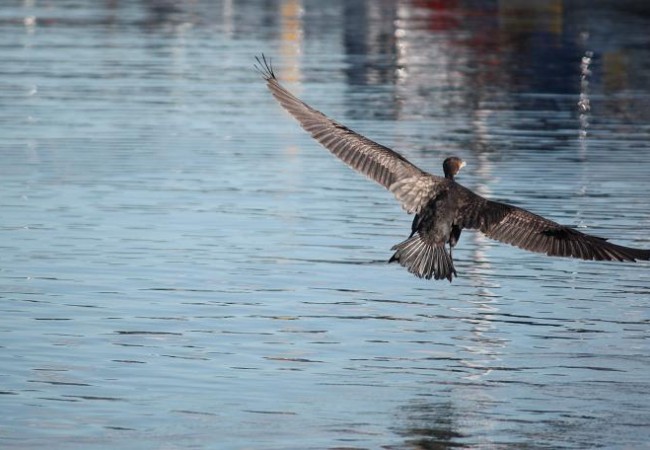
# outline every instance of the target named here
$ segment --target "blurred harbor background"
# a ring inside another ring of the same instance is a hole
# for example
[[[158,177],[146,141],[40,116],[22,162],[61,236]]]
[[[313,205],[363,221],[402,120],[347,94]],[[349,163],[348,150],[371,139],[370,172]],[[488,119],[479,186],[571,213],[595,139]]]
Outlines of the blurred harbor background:
[[[480,193],[629,246],[650,248],[650,4],[645,1],[463,1],[389,0],[4,1],[0,10],[0,335],[0,448],[242,449],[522,449],[646,448],[650,439],[650,265],[588,262],[543,257],[490,241],[466,231],[454,253],[460,278],[451,283],[419,280],[388,261],[391,246],[408,236],[411,221],[390,194],[347,168],[312,141],[273,100],[253,66],[256,54],[271,56],[280,81],[311,105],[372,139],[396,149],[424,169],[440,174],[442,160],[453,153],[468,161],[459,181]]]

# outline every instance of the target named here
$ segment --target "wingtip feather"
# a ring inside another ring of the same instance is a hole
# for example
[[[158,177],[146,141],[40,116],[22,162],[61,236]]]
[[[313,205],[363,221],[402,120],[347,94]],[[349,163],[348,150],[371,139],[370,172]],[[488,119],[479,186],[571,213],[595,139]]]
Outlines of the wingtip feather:
[[[265,81],[277,80],[273,69],[271,57],[267,58],[263,53],[259,56],[255,56],[256,63],[253,65],[256,71],[263,77]]]

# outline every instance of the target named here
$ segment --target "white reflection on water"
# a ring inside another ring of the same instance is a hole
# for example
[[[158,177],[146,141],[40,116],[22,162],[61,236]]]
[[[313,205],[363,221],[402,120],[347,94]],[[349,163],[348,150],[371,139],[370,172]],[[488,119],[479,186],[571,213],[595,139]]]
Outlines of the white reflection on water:
[[[442,158],[455,153],[469,162],[461,181],[482,195],[505,200],[628,245],[650,248],[648,95],[647,48],[636,44],[646,36],[648,16],[606,8],[594,16],[568,4],[514,12],[501,3],[433,9],[421,2],[303,2],[287,0],[260,7],[258,2],[151,2],[86,5],[24,3],[4,8],[0,15],[2,162],[0,372],[6,414],[0,419],[2,448],[70,447],[369,448],[638,448],[648,442],[648,301],[650,294],[648,264],[611,264],[544,258],[489,241],[476,233],[465,232],[455,253],[460,277],[452,285],[414,279],[399,266],[386,264],[391,246],[409,234],[410,220],[389,195],[334,160],[279,110],[252,68],[254,54],[274,55],[279,74],[310,103],[374,139],[400,150],[422,167],[439,174]],[[593,50],[589,68],[589,132],[579,139],[580,59]],[[582,29],[593,30],[585,42]]]

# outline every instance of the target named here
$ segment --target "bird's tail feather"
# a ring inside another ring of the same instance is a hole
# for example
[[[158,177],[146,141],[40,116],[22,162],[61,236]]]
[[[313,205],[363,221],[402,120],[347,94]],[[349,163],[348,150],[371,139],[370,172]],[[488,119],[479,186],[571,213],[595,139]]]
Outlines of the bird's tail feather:
[[[397,261],[409,271],[418,277],[428,279],[435,278],[436,280],[446,278],[451,282],[453,277],[457,275],[453,263],[451,256],[446,249],[444,243],[432,245],[426,242],[417,233],[415,235],[404,241],[394,246],[391,250],[396,250],[395,254],[390,258],[389,262]]]

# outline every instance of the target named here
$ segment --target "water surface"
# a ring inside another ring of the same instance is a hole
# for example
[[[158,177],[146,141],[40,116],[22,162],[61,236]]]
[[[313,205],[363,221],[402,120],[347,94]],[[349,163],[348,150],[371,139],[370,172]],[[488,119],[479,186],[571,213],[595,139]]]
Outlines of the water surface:
[[[557,2],[532,7],[500,2],[457,2],[447,7],[419,1],[302,2],[298,0],[224,2],[12,2],[0,11],[0,122],[2,126],[0,177],[0,402],[0,445],[4,448],[171,448],[268,449],[385,448],[643,448],[649,441],[650,265],[564,260],[527,253],[466,232],[454,253],[459,276],[452,284],[415,279],[399,266],[386,264],[391,246],[407,237],[411,220],[388,193],[336,161],[314,142],[278,107],[252,68],[253,57],[265,51],[288,87],[316,107],[366,135],[400,151],[422,168],[439,174],[443,158],[453,153],[469,161],[459,180],[483,195],[510,202],[625,245],[650,248],[650,144],[649,11],[642,1],[599,6]]]

